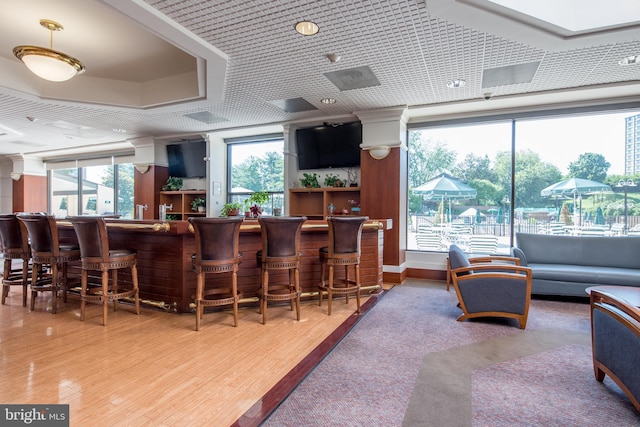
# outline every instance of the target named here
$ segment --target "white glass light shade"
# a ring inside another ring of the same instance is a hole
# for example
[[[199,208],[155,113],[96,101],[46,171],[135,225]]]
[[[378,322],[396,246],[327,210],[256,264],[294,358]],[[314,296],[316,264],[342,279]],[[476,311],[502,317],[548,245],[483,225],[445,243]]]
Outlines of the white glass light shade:
[[[24,63],[29,69],[32,72],[39,77],[49,81],[60,82],[68,80],[78,74],[82,73],[85,69],[80,61],[61,52],[36,46],[17,46],[14,50],[14,55]]]
[[[385,158],[390,154],[391,148],[388,146],[376,146],[378,147],[373,147],[369,149],[369,154],[372,158],[377,160],[381,160]]]

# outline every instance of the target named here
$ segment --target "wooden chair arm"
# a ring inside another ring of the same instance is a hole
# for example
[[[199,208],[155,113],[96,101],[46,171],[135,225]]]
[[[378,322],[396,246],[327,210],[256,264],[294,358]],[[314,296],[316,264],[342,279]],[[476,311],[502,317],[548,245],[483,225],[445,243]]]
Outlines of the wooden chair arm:
[[[520,265],[520,259],[516,257],[505,256],[495,255],[488,255],[490,256],[485,256],[473,257],[468,259],[471,264],[486,263],[491,263],[495,261],[506,262],[510,262],[516,265]]]

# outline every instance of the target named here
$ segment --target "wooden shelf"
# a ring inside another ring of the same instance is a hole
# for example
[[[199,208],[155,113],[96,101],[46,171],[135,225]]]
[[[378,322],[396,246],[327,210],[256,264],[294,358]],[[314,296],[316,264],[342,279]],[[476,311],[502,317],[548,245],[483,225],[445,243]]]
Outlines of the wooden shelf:
[[[316,218],[318,217],[325,218],[328,214],[328,205],[333,204],[337,210],[350,209],[349,200],[355,200],[360,201],[360,187],[323,187],[321,188],[293,188],[289,190],[290,194],[289,201],[289,214],[293,216],[303,215]]]
[[[192,191],[160,191],[160,204],[172,205],[172,209],[167,209],[167,215],[177,216],[181,220],[185,220],[190,217],[197,216],[206,216],[206,212],[202,213],[192,211],[191,207],[191,203],[195,198],[200,197],[206,198],[206,190],[196,190]],[[156,209],[156,216],[157,214],[157,207]]]

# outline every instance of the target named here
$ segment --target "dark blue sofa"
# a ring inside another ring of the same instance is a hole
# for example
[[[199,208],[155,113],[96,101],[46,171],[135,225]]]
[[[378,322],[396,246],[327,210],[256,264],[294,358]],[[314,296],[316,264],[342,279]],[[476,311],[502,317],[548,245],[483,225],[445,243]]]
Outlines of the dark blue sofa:
[[[517,233],[512,255],[521,259],[521,265],[530,267],[532,271],[532,294],[543,295],[574,296],[588,297],[584,290],[589,286],[602,285],[640,286],[640,237],[580,236],[571,236]]]

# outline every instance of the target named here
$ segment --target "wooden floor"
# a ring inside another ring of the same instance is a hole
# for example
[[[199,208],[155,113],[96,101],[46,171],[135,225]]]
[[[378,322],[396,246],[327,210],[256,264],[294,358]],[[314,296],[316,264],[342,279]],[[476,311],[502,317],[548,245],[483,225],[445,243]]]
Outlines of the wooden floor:
[[[241,309],[238,328],[234,328],[232,314],[227,311],[206,314],[200,331],[194,331],[194,315],[163,312],[143,307],[139,316],[134,315],[133,306],[121,305],[117,312],[110,311],[108,327],[102,326],[101,307],[89,304],[85,322],[79,320],[79,300],[71,297],[66,304],[59,299],[58,314],[50,314],[48,297],[39,297],[34,312],[22,306],[21,288],[12,288],[6,304],[0,307],[0,353],[1,361],[0,402],[7,404],[56,403],[69,404],[71,426],[229,426],[259,402],[270,389],[344,321],[354,317],[355,301],[345,304],[343,299],[334,301],[332,317],[326,315],[326,302],[319,308],[316,300],[303,303],[299,323],[287,306],[268,307],[268,325],[262,325],[256,307]]]

